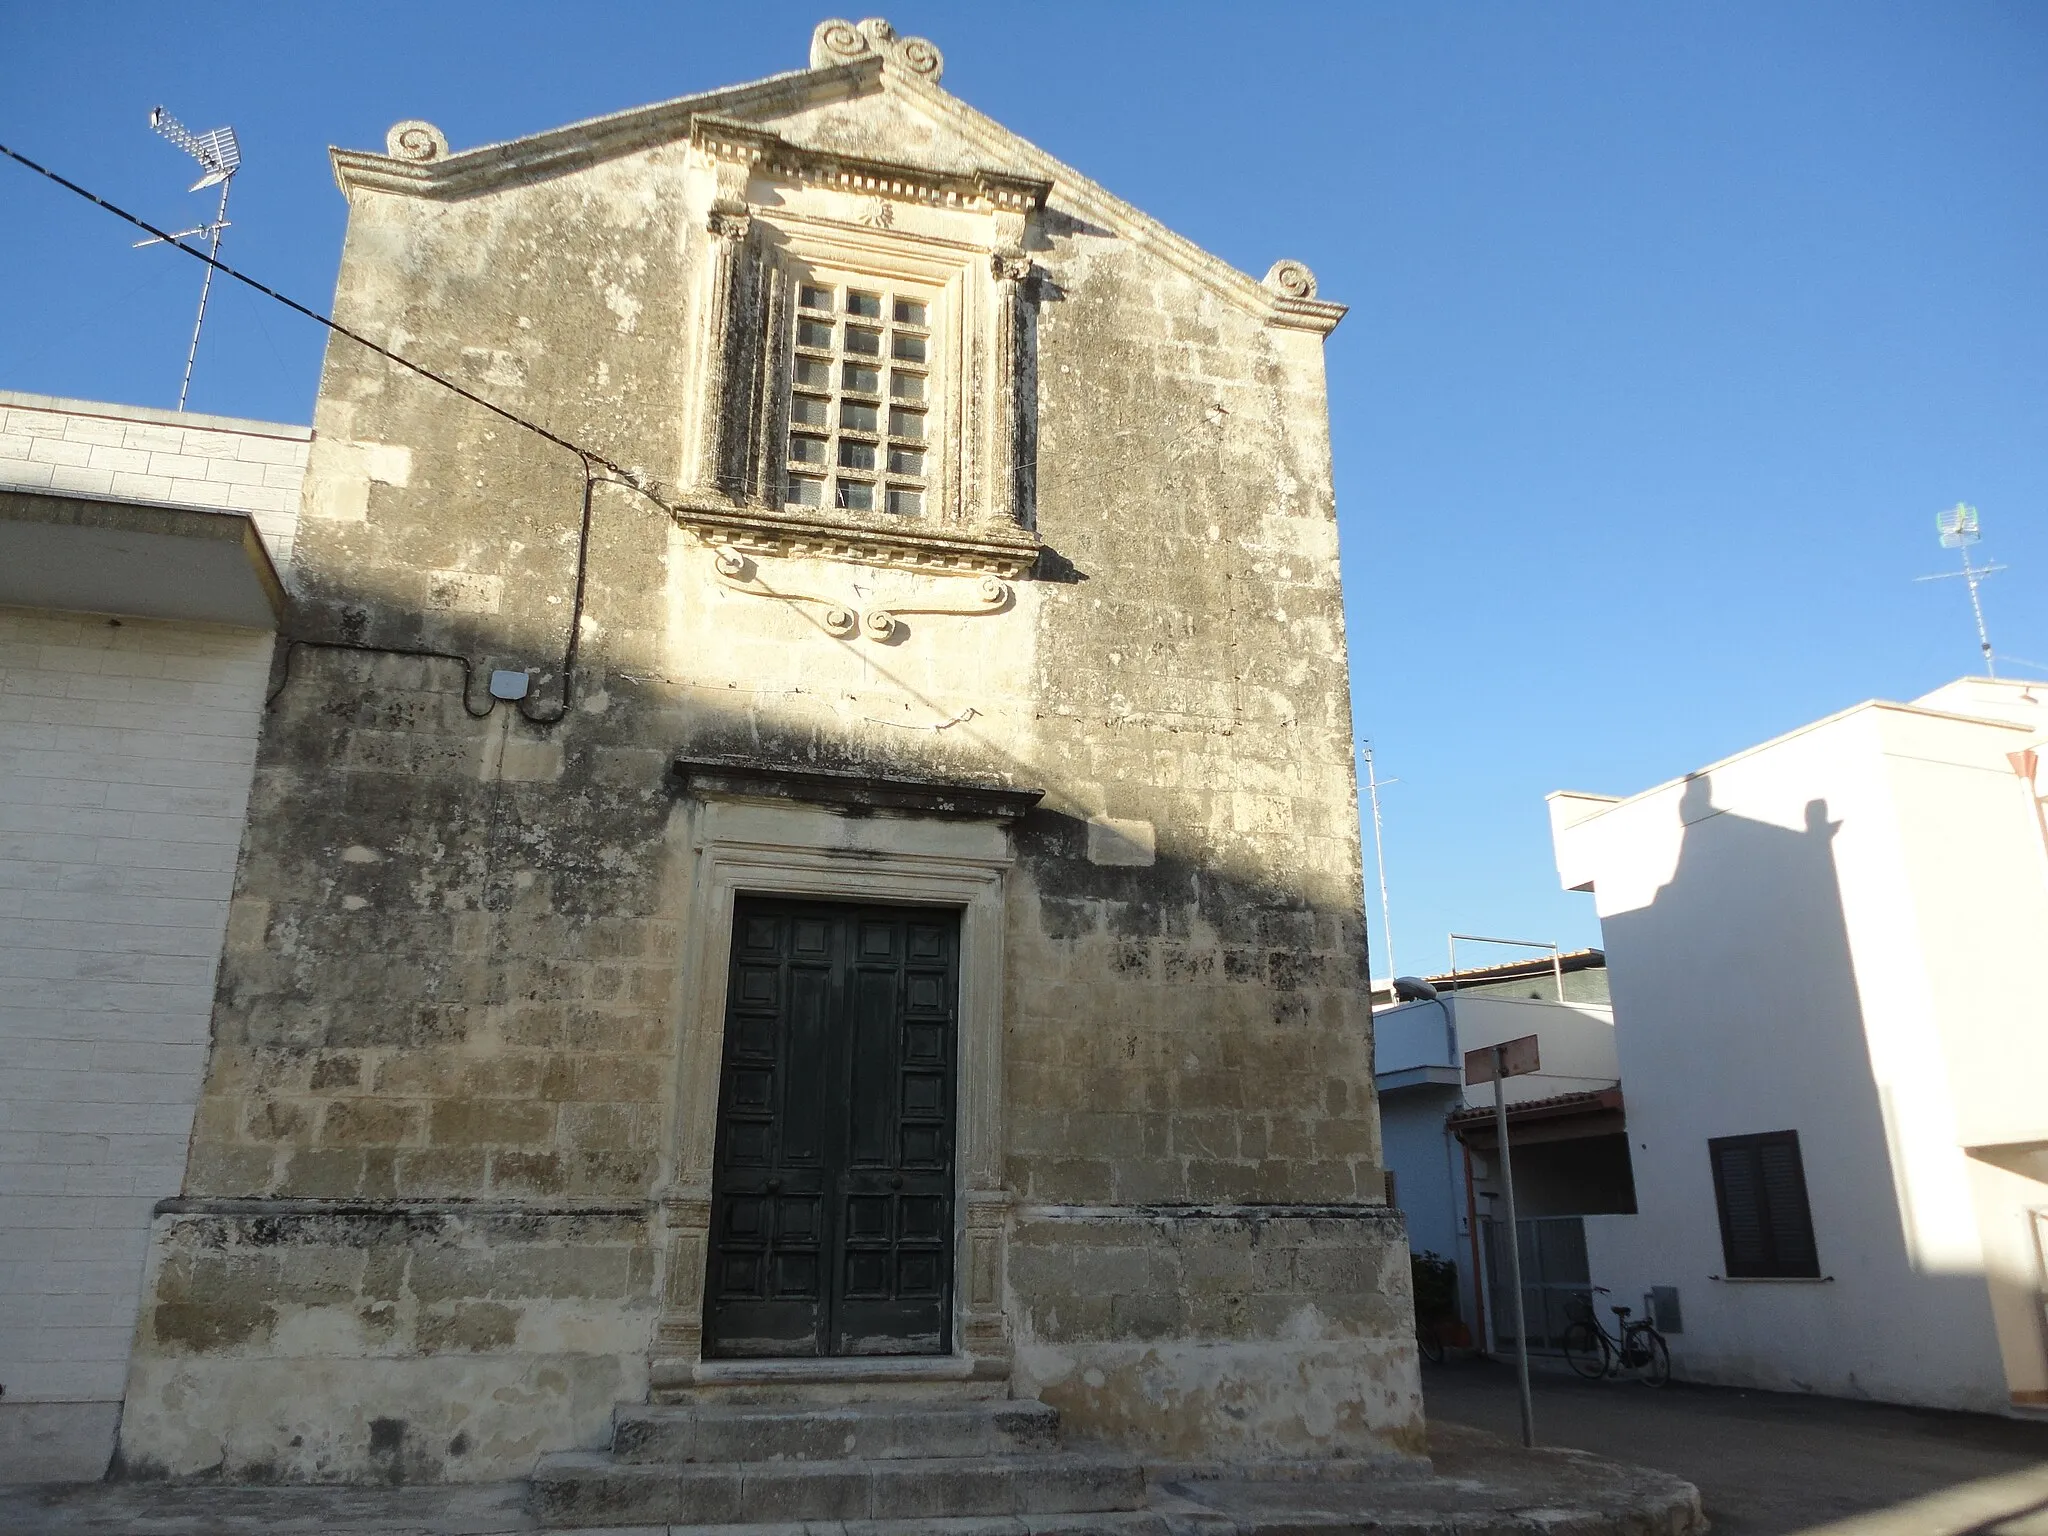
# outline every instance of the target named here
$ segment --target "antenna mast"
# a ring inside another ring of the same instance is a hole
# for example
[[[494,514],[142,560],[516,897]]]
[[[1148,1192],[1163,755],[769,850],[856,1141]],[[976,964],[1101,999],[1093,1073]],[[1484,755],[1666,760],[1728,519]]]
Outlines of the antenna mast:
[[[2007,567],[1998,564],[1973,565],[1969,549],[1982,538],[1977,508],[1960,503],[1936,515],[1936,526],[1941,547],[1960,551],[1963,570],[1916,578],[1920,581],[1947,579],[1960,575],[1966,582],[1987,677],[1995,677],[1995,661],[1982,610],[1979,589],[1982,579]]]
[[[1375,842],[1375,848],[1383,926],[1386,942],[1385,951],[1390,994],[1395,974],[1388,889],[1385,871],[1379,788],[1382,782],[1390,784],[1399,780],[1378,781],[1371,742],[1367,740],[1360,744],[1366,768]]]
[[[203,234],[210,238],[210,257],[216,261],[221,246],[232,179],[241,162],[239,143],[231,126],[195,135],[160,105],[150,110],[150,128],[197,160],[205,170],[200,180],[187,190],[197,192],[216,185],[221,188],[215,220],[170,237],[178,241],[190,235]],[[177,410],[185,409],[215,268],[210,259],[206,269],[178,397]],[[159,242],[154,239],[137,243],[136,248]]]

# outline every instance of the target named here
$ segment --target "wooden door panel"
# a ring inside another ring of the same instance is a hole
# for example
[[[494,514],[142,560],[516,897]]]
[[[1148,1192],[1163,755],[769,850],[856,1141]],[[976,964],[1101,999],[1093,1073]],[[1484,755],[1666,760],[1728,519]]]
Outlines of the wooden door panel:
[[[741,898],[735,913],[706,1294],[705,1353],[711,1357],[943,1353],[950,1345],[958,919],[955,913]]]

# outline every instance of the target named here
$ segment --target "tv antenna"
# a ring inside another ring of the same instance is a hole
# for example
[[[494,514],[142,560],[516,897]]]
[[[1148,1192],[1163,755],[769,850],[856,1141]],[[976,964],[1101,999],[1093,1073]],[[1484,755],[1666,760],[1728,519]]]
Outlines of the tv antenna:
[[[1373,825],[1383,927],[1386,940],[1385,953],[1390,994],[1395,975],[1388,890],[1384,860],[1381,810],[1379,792],[1380,786],[1398,783],[1398,779],[1381,780],[1377,778],[1372,746],[1369,740],[1361,741],[1361,751],[1366,768]]]
[[[168,238],[179,242],[191,235],[206,235],[210,240],[210,252],[178,396],[177,410],[184,411],[208,302],[223,231],[228,225],[226,215],[232,180],[241,162],[239,146],[233,127],[224,127],[195,135],[160,105],[152,108],[148,118],[151,128],[199,162],[205,173],[188,191],[197,192],[216,186],[221,190],[214,220],[176,234]],[[136,243],[135,249],[160,242],[154,238]]]
[[[1937,513],[1935,521],[1941,547],[1961,552],[1962,570],[1914,578],[1921,582],[1961,577],[1966,581],[1987,677],[1995,677],[1994,653],[1989,641],[1979,595],[1979,586],[1984,577],[2008,568],[1999,564],[1974,565],[1969,551],[1981,538],[1978,509],[1959,502],[1955,507]]]

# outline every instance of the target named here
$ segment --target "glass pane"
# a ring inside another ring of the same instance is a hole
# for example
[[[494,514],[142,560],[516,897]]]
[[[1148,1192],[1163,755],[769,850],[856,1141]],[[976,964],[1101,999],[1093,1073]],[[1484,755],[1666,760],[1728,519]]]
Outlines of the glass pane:
[[[921,326],[926,325],[926,305],[920,302],[897,298],[894,303],[894,318],[897,323]]]
[[[876,463],[876,449],[871,445],[849,440],[842,440],[839,445],[838,462],[841,467],[863,470],[873,470]]]
[[[789,458],[800,462],[823,465],[827,459],[825,440],[806,436],[792,436],[789,447]]]
[[[924,454],[922,450],[891,448],[888,455],[888,468],[892,474],[922,475],[924,471]]]
[[[808,284],[800,285],[799,303],[803,307],[809,309],[829,311],[833,308],[833,290]]]
[[[901,515],[921,515],[924,493],[915,489],[891,486],[887,491],[886,504],[888,513]]]
[[[801,395],[792,397],[792,421],[802,425],[823,427],[829,425],[828,401]]]
[[[846,390],[864,393],[880,393],[880,374],[878,369],[870,366],[848,363],[843,368],[843,386]]]
[[[848,325],[845,335],[845,348],[848,353],[864,356],[879,356],[881,339],[879,331]]]
[[[833,345],[834,326],[830,323],[806,318],[798,321],[798,345],[809,348],[828,349]]]
[[[896,369],[891,376],[891,394],[897,398],[909,400],[921,400],[925,398],[926,382],[924,376]]]
[[[927,346],[925,338],[917,335],[898,333],[892,339],[892,352],[894,357],[900,360],[915,362],[925,362]]]
[[[882,311],[882,300],[879,294],[848,291],[846,309],[848,314],[866,318],[880,318]]]
[[[821,360],[800,357],[796,362],[794,372],[794,381],[798,386],[826,390],[831,387],[831,371],[830,364]]]
[[[876,407],[850,401],[842,402],[840,415],[841,425],[858,431],[873,432],[877,430],[878,412]],[[898,413],[892,412],[892,418]]]
[[[823,505],[823,480],[801,476],[790,476],[785,500],[790,504],[815,507]]]
[[[889,428],[891,435],[922,441],[925,436],[925,416],[923,412],[896,408],[892,408],[889,413]],[[874,415],[871,409],[868,414]]]
[[[836,482],[837,499],[835,504],[841,508],[856,510],[874,510],[874,486],[865,482],[842,479]]]

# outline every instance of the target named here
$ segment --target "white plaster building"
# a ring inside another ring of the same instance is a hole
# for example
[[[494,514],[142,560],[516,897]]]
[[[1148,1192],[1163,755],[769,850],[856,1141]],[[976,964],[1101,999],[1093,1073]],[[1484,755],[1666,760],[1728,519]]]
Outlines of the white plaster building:
[[[1598,952],[1579,955],[1564,999],[1557,998],[1548,960],[1495,968],[1515,981],[1493,975],[1429,978],[1438,996],[1379,1009],[1375,1015],[1375,1070],[1391,1196],[1406,1216],[1412,1250],[1452,1259],[1459,1267],[1460,1313],[1475,1346],[1512,1344],[1496,1229],[1505,1219],[1494,1133],[1492,1085],[1463,1086],[1464,1053],[1530,1035],[1538,1036],[1541,1071],[1507,1079],[1504,1090],[1525,1256],[1525,1297],[1535,1348],[1544,1349],[1563,1323],[1563,1296],[1585,1280],[1579,1222],[1587,1216],[1633,1209],[1612,1011],[1583,980],[1597,971]]]
[[[178,1192],[206,1049],[209,1016],[272,650],[310,429],[0,392],[0,1307],[0,1481],[98,1477],[112,1452],[154,1202]]]
[[[2048,1408],[2048,1334],[2042,1262],[2048,1227],[2048,998],[2039,974],[2048,945],[2048,823],[2043,816],[2048,686],[1967,678],[1910,703],[1868,702],[1629,799],[1561,792],[1549,801],[1562,884],[1595,895],[1609,962],[1639,1212],[1586,1221],[1591,1277],[1628,1303],[1658,1285],[1679,1289],[1684,1329],[1670,1340],[1676,1374],[1697,1380],[1989,1411]]]

